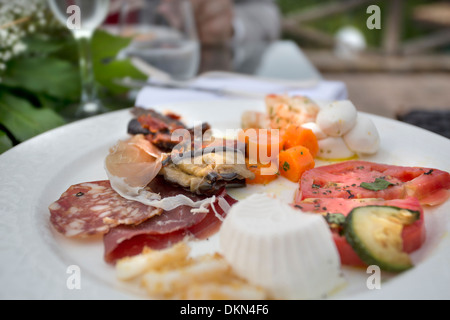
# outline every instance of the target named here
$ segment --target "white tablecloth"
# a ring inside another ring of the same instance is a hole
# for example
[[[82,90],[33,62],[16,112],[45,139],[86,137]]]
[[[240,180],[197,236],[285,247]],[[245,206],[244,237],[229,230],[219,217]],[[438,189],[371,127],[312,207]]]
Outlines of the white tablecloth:
[[[320,79],[314,83],[306,83],[284,82],[277,80],[269,80],[234,74],[228,74],[223,76],[206,74],[195,79],[190,83],[193,85],[210,88],[245,91],[255,95],[254,99],[263,99],[266,94],[278,94],[299,95],[308,96],[310,99],[320,101],[330,101],[347,99],[347,89],[344,82],[324,80]],[[135,105],[146,108],[150,108],[157,105],[193,101],[201,101],[219,99],[242,99],[243,97],[236,96],[220,95],[208,92],[182,89],[172,89],[148,86],[139,90],[136,97]]]

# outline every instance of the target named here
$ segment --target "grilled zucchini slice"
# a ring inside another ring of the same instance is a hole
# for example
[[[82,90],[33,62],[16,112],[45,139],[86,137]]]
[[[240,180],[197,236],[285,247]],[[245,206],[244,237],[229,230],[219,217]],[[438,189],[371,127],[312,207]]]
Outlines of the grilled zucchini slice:
[[[404,226],[411,224],[420,218],[420,212],[389,206],[366,206],[353,209],[347,217],[344,228],[344,232],[346,239],[361,259],[369,265],[377,265],[383,270],[397,272],[407,270],[413,266],[408,254],[403,251],[402,231]]]

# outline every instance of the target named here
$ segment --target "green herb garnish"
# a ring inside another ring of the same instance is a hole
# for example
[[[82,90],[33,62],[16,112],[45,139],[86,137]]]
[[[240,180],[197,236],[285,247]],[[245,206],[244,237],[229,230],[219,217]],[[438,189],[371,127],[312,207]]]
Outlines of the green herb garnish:
[[[367,189],[367,190],[378,191],[386,189],[390,186],[394,184],[384,179],[380,178],[376,178],[374,182],[370,183],[364,182],[360,184],[360,187]]]
[[[283,169],[284,171],[288,171],[290,168],[290,167],[289,163],[285,161],[283,164]]]
[[[343,214],[339,213],[327,213],[324,217],[330,228],[338,231],[340,235],[342,235],[344,226],[346,221],[346,217]]]

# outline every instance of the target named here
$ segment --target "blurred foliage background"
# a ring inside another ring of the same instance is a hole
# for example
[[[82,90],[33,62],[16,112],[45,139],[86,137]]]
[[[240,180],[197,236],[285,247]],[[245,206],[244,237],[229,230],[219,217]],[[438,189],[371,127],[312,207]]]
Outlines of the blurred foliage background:
[[[310,25],[331,35],[336,33],[339,28],[350,25],[360,30],[364,34],[368,47],[377,48],[382,45],[383,29],[377,30],[369,30],[366,26],[368,15],[366,11],[368,4],[355,8],[345,13],[331,16],[311,22]],[[423,24],[415,23],[413,17],[413,11],[417,6],[443,2],[442,0],[404,0],[402,15],[402,36],[401,40],[406,40],[425,35],[429,32],[430,27]],[[277,0],[278,4],[283,15],[287,15],[312,8],[323,4],[340,2],[335,0]],[[372,2],[380,7],[382,14],[382,19],[385,19],[384,15],[388,12],[389,4],[389,0],[375,1]],[[299,45],[306,47],[313,45],[307,42],[303,42]]]
[[[19,143],[55,127],[65,124],[67,120],[64,116],[67,106],[78,103],[81,93],[79,64],[77,43],[68,29],[57,21],[49,11],[45,0],[0,0],[0,154]],[[128,59],[117,59],[118,53],[130,43],[131,39],[117,36],[98,29],[92,39],[92,51],[93,65],[99,97],[109,110],[113,110],[130,107],[133,103],[127,94],[129,89],[113,84],[113,78],[129,77],[145,79],[145,75],[135,68]]]

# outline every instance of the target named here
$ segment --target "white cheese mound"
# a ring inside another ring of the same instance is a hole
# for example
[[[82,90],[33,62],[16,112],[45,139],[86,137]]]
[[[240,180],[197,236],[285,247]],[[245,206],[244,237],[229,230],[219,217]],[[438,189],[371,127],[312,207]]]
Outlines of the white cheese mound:
[[[333,137],[337,137],[341,136],[349,131],[355,125],[357,116],[357,111],[355,107],[351,101],[347,100],[341,100],[339,101],[335,101],[325,106],[317,115],[316,122],[320,129],[326,134]]]
[[[309,213],[304,213],[280,201],[265,194],[254,194],[234,205],[231,209],[220,230],[220,247],[225,258],[235,271],[239,275],[251,283],[263,287],[276,299],[312,299],[323,298],[343,283],[340,267],[340,258],[334,243],[331,232],[324,218],[320,215]]]
[[[339,160],[350,159],[356,155],[361,155],[374,154],[379,150],[380,144],[380,136],[374,123],[368,116],[357,111],[356,107],[348,100],[335,101],[325,105],[317,115],[315,124],[308,124],[316,135],[319,146],[319,152],[317,156],[322,159],[329,160]]]

